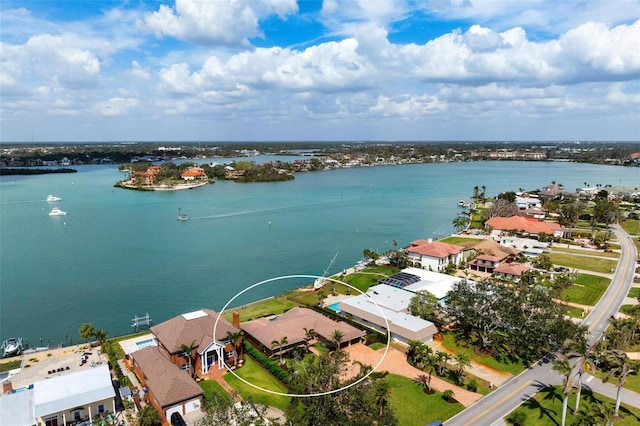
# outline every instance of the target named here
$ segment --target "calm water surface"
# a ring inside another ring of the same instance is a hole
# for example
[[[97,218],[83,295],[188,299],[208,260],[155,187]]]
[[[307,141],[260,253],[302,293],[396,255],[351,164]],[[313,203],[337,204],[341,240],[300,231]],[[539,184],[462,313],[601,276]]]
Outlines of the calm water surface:
[[[5,176],[0,178],[0,337],[22,336],[33,346],[79,342],[78,327],[86,321],[114,336],[131,332],[131,319],[148,311],[155,324],[178,314],[202,308],[220,309],[238,292],[255,283],[282,275],[322,275],[335,253],[339,253],[329,273],[335,273],[358,262],[365,247],[380,252],[393,248],[393,239],[402,247],[414,239],[444,236],[454,231],[451,222],[458,211],[457,200],[470,198],[474,186],[486,186],[489,197],[505,190],[536,189],[554,180],[573,190],[585,182],[640,187],[640,169],[567,163],[516,162],[475,162],[361,168],[297,174],[293,182],[240,184],[223,181],[195,190],[172,192],[136,192],[112,187],[122,176],[115,165],[75,167],[80,173],[36,176]],[[236,300],[234,305],[247,303],[306,284],[310,281],[287,279],[257,287]],[[54,203],[44,201],[50,193],[63,198],[57,205],[69,215],[58,217],[47,216]],[[178,209],[192,217],[188,222],[177,221]]]

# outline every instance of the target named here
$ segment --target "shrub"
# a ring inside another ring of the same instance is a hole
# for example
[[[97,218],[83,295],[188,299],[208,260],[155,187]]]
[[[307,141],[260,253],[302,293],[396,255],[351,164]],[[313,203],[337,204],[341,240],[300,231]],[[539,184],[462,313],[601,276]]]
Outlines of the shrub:
[[[279,367],[280,366],[245,340],[244,343],[245,353],[250,355],[254,359],[275,377],[279,380],[284,384],[288,383],[289,379],[289,375],[288,372]]]

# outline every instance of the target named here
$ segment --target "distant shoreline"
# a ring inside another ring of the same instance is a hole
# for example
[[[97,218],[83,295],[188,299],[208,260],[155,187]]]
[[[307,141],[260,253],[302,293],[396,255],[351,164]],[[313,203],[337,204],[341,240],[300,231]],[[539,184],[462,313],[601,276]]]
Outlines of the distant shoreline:
[[[2,167],[0,170],[0,176],[17,175],[38,175],[47,174],[70,173],[77,173],[77,170],[68,168],[49,169],[33,168],[6,168]]]
[[[197,188],[206,185],[210,183],[208,182],[186,183],[182,183],[170,185],[163,184],[155,185],[141,185],[129,184],[121,182],[114,185],[114,186],[125,189],[135,190],[142,191],[175,191],[191,189]]]

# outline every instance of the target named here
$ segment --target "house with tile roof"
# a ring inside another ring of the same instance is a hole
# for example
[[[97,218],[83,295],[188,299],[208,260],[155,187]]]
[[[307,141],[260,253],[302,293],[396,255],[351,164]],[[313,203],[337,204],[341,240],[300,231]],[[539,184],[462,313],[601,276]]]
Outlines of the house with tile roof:
[[[208,177],[203,168],[199,167],[192,167],[184,171],[181,175],[182,179],[192,181],[197,179],[201,180],[205,180],[209,178]]]
[[[181,369],[188,369],[190,364],[194,374],[201,376],[209,374],[211,369],[226,371],[224,364],[235,365],[235,357],[241,355],[236,353],[233,343],[229,341],[228,333],[236,334],[240,331],[239,324],[233,325],[228,321],[221,317],[217,323],[215,338],[213,334],[215,325],[218,318],[218,313],[208,308],[179,315],[152,327],[150,329],[160,348],[166,352],[171,362]],[[193,345],[195,349],[192,355],[193,359],[190,363],[183,350],[182,345]]]
[[[265,317],[241,323],[242,328],[246,334],[247,340],[264,352],[272,356],[279,355],[297,346],[306,343],[308,336],[306,330],[313,330],[320,339],[331,342],[334,331],[339,330],[343,336],[341,345],[360,342],[367,333],[343,321],[336,321],[311,309],[295,307],[282,314],[271,317]],[[280,342],[286,336],[287,343],[281,347],[271,346],[274,341]]]
[[[172,362],[168,353],[157,346],[149,346],[132,353],[133,368],[145,389],[143,396],[145,402],[151,404],[161,413],[161,417],[169,421],[172,414],[176,412],[185,415],[194,411],[200,410],[203,402],[203,391],[193,379],[189,373]]]
[[[464,247],[459,245],[450,244],[438,241],[434,241],[430,240],[416,240],[410,243],[409,247],[405,248],[408,259],[417,267],[440,272],[444,270],[450,262],[458,266],[463,260],[463,255]]]
[[[513,263],[507,264],[500,265],[494,269],[494,276],[506,280],[511,281],[518,282],[524,273],[531,269],[530,267],[522,264]]]
[[[534,219],[521,216],[511,216],[509,217],[493,217],[485,222],[485,226],[490,230],[491,234],[499,236],[503,233],[518,233],[524,235],[536,236],[539,234],[546,234],[555,238],[562,238],[565,228],[561,225],[551,222],[544,222]]]
[[[476,256],[466,264],[471,269],[479,272],[492,273],[494,269],[502,263],[509,263],[515,260],[520,251],[516,248],[504,246],[493,240],[482,240],[464,243],[465,250],[472,252]]]

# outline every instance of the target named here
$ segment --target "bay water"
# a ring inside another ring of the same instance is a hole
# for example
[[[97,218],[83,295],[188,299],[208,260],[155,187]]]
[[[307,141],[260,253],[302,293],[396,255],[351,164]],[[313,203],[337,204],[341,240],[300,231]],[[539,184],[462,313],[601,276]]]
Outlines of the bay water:
[[[146,192],[123,190],[112,186],[123,177],[115,165],[76,166],[79,173],[0,177],[0,338],[23,337],[33,346],[79,343],[79,325],[88,322],[107,331],[111,337],[133,332],[131,319],[148,313],[155,324],[179,314],[203,308],[219,310],[239,292],[255,284],[281,276],[300,275],[322,276],[335,255],[327,274],[335,274],[359,261],[365,248],[380,252],[403,246],[416,239],[438,238],[452,233],[459,200],[470,200],[474,186],[485,186],[488,197],[506,191],[539,189],[554,180],[570,191],[587,183],[640,188],[640,169],[559,162],[508,162],[504,161],[368,167],[296,174],[294,181],[242,184],[223,180],[197,189],[173,192]],[[231,308],[312,283],[311,278],[286,278],[259,285],[232,301]],[[54,205],[69,213],[65,216],[48,216]],[[49,193],[63,198],[59,203],[45,202]],[[178,211],[191,217],[189,221],[177,221]],[[261,163],[272,158],[258,157],[250,159]]]

